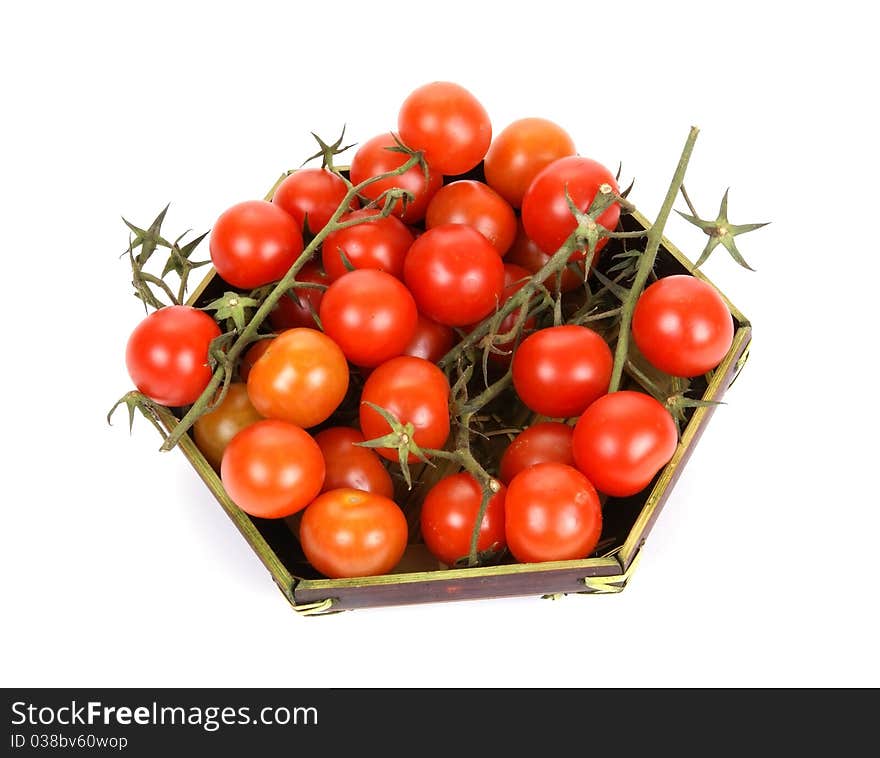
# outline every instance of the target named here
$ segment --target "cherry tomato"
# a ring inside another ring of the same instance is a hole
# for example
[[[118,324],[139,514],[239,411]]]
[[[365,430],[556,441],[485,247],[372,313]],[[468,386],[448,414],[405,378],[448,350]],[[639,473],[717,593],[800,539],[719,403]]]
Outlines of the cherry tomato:
[[[456,338],[451,327],[435,322],[419,313],[415,331],[403,354],[424,359],[436,364],[452,347]]]
[[[526,338],[519,346],[514,354],[512,370],[514,387],[521,400],[534,412],[554,418],[564,418],[579,415],[592,403],[608,391],[613,363],[613,356],[607,343],[595,332],[586,327],[575,325],[565,325],[540,330]]]
[[[576,465],[595,485],[601,492],[618,497],[630,496],[643,490],[663,466],[670,460],[676,449],[678,438],[675,422],[666,408],[651,396],[639,392],[621,391],[604,396],[592,404],[578,420],[573,437],[573,451]]]
[[[248,393],[255,408],[265,417],[284,420],[305,428],[311,427],[325,420],[335,411],[346,395],[349,379],[349,369],[343,352],[331,338],[317,330],[304,328],[287,330],[274,338],[250,371],[247,382]]]
[[[429,202],[442,184],[442,173],[438,170],[431,170],[427,179],[420,165],[415,165],[401,175],[380,180],[366,187],[361,194],[372,200],[376,200],[384,192],[395,187],[410,191],[416,197],[404,207],[402,199],[396,203],[393,211],[394,215],[409,223],[415,223],[423,219]],[[409,155],[389,149],[398,147],[390,132],[377,136],[362,144],[353,158],[350,173],[352,183],[358,184],[368,179],[397,169],[409,160]]]
[[[373,367],[403,353],[415,330],[418,314],[412,295],[398,279],[382,271],[363,269],[349,272],[334,282],[326,292],[321,304],[320,317],[324,330],[340,347],[348,360],[359,366]]]
[[[486,155],[484,167],[487,183],[514,207],[519,208],[522,204],[524,194],[536,175],[549,164],[562,157],[575,155],[575,146],[569,134],[555,123],[541,118],[523,118],[512,123],[496,136]]]
[[[602,184],[607,184],[616,192],[620,191],[612,173],[596,161],[578,156],[571,156],[558,159],[540,171],[529,186],[524,196],[522,206],[522,220],[527,235],[546,253],[552,255],[562,246],[577,224],[566,199],[566,189],[575,205],[583,211],[587,211]],[[616,228],[620,214],[620,206],[614,202],[597,217],[596,221],[610,231]],[[601,238],[596,246],[597,253],[607,242],[607,238]],[[572,258],[583,258],[582,252]]]
[[[399,279],[403,279],[403,270],[405,257],[414,239],[413,235],[404,223],[394,216],[380,217],[378,209],[366,209],[348,214],[340,219],[344,221],[367,217],[376,217],[371,221],[362,223],[328,234],[322,246],[322,262],[327,273],[334,281],[348,272],[340,250],[355,269],[380,269]]]
[[[223,455],[221,466],[221,480],[228,495],[242,510],[253,516],[264,518],[280,518],[291,515],[307,506],[320,492],[324,476],[324,461],[317,443],[301,427],[282,421],[270,419],[257,422],[240,431],[229,443]]]
[[[239,374],[242,382],[246,383],[248,379],[250,372],[256,362],[266,351],[271,341],[274,337],[259,340],[253,343],[244,354],[239,363]]]
[[[529,427],[516,436],[504,452],[500,460],[499,477],[504,484],[509,484],[520,471],[539,463],[554,462],[574,466],[572,447],[573,428],[560,422],[542,422]]]
[[[269,320],[273,328],[277,331],[295,328],[319,328],[314,316],[318,314],[325,289],[310,288],[293,288],[279,300],[276,306],[269,314]],[[296,276],[296,280],[300,282],[329,286],[332,280],[327,274],[322,271],[316,262],[310,260],[300,270]]]
[[[215,469],[219,469],[224,451],[231,440],[238,432],[263,418],[256,410],[251,403],[244,383],[231,383],[223,400],[213,411],[199,417],[194,423],[193,434],[196,444],[206,459]]]
[[[195,402],[210,382],[212,376],[208,352],[212,340],[222,335],[219,326],[208,314],[189,306],[175,305],[156,310],[141,321],[129,337],[126,350],[126,363],[129,375],[139,391],[157,403],[168,406],[182,406]]]
[[[711,285],[691,275],[676,275],[662,278],[645,289],[639,298],[633,314],[632,333],[637,346],[650,363],[665,373],[680,377],[691,377],[704,374],[718,365],[730,349],[734,334],[732,317],[722,298]]]
[[[518,221],[518,228],[517,235],[506,257],[506,262],[521,266],[532,274],[537,273],[552,257],[544,251],[526,235],[521,221]],[[584,285],[583,263],[571,262],[562,270],[561,275],[550,275],[542,283],[552,292],[570,292]]]
[[[300,541],[306,557],[315,569],[329,578],[369,576],[388,573],[401,559],[405,550],[408,533],[406,520],[400,508],[391,500],[381,495],[354,489],[343,488],[329,491],[322,494],[310,504],[303,515],[300,527]]]
[[[428,229],[447,224],[464,224],[472,227],[489,240],[501,256],[506,254],[515,238],[517,221],[513,209],[501,196],[488,186],[480,182],[468,180],[460,180],[444,186],[434,196],[428,207],[425,222]]]
[[[344,199],[348,189],[342,178],[327,169],[319,168],[305,168],[293,172],[280,183],[273,196],[272,202],[294,217],[300,229],[304,230],[307,222],[310,233],[316,234],[323,229]],[[348,206],[355,210],[360,204],[355,197]]]
[[[326,470],[322,492],[343,488],[348,488],[372,492],[389,498],[393,497],[393,483],[390,475],[383,465],[378,455],[370,449],[356,445],[364,441],[364,437],[357,429],[346,427],[331,427],[320,432],[314,437],[323,454]]]
[[[389,425],[378,413],[365,403],[372,403],[386,410],[403,424],[412,423],[414,427],[413,439],[420,448],[441,449],[445,444],[449,434],[450,424],[448,404],[450,388],[445,375],[437,366],[423,359],[409,356],[399,356],[375,368],[367,379],[362,392],[360,411],[360,427],[367,440],[381,437],[391,432]],[[398,461],[397,449],[377,448],[378,453],[389,460]],[[416,462],[417,458],[410,454],[408,462]]]
[[[484,157],[490,145],[492,134],[491,122],[485,108],[469,91],[459,85],[448,82],[434,82],[422,86],[413,91],[404,102],[398,115],[398,128],[402,141],[411,148],[422,151],[429,166],[442,174],[452,175],[465,173],[476,166]]]
[[[596,490],[587,477],[573,467],[561,463],[547,462],[533,465],[519,473],[510,483],[505,502],[507,544],[511,553],[520,562],[560,561],[586,558],[596,549],[602,528],[601,506]]]
[[[414,242],[405,261],[404,274],[405,281],[413,295],[420,311],[437,322],[451,326],[463,326],[477,322],[496,309],[504,287],[504,270],[502,260],[488,240],[471,227],[455,224],[449,224],[429,229]]]
[[[431,553],[446,565],[453,566],[459,558],[469,555],[472,534],[482,501],[482,488],[471,474],[463,472],[442,479],[429,491],[424,501],[421,513],[421,530],[424,541]],[[506,546],[504,507],[506,488],[502,485],[500,491],[489,499],[480,527],[477,545],[478,551],[501,550]]]
[[[281,279],[303,251],[303,239],[298,225],[293,217],[272,203],[260,200],[241,202],[229,208],[217,220],[210,236],[210,253],[213,264],[221,278],[235,287],[250,289]]]

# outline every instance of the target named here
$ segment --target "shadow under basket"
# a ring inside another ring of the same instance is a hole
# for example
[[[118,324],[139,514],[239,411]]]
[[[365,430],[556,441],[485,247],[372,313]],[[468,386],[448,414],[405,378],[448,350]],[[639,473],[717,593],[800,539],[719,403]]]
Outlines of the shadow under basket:
[[[623,590],[637,563],[640,550],[668,498],[679,475],[716,408],[712,405],[688,409],[676,453],[646,489],[630,498],[608,498],[603,505],[603,531],[596,553],[586,559],[529,564],[509,562],[485,567],[450,569],[437,562],[416,536],[418,531],[417,509],[411,509],[401,502],[410,524],[411,543],[399,566],[388,575],[346,579],[323,579],[307,564],[295,535],[296,518],[273,520],[254,518],[241,511],[227,495],[217,474],[187,434],[178,446],[265,566],[293,608],[304,615],[315,615],[356,608],[510,596],[617,593]],[[721,364],[709,374],[691,380],[691,396],[718,402],[740,372],[747,358],[752,329],[746,317],[722,295],[733,317],[735,329],[733,344]],[[657,275],[689,274],[706,279],[676,247],[663,237],[654,268]],[[231,288],[211,270],[190,298],[190,303],[200,307]],[[630,361],[662,387],[671,381],[644,363],[631,343]],[[636,212],[621,219],[621,228],[629,232],[649,226],[645,218]],[[426,489],[439,475],[440,468],[413,472],[418,485]],[[160,420],[169,431],[180,418],[177,409],[159,408]],[[599,262],[609,262],[619,240],[611,240]],[[639,388],[633,373],[628,373],[629,387]]]

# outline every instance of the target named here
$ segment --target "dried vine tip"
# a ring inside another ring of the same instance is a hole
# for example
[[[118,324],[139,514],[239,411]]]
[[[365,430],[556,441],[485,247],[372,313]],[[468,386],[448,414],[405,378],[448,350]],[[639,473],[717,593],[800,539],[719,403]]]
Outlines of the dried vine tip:
[[[345,133],[346,125],[343,125],[340,135],[335,142],[328,143],[315,133],[311,132],[312,137],[316,140],[320,148],[318,152],[312,155],[303,162],[302,166],[319,157],[322,159],[322,168],[333,168],[333,158],[355,146],[356,142],[343,146],[342,144]]]
[[[138,391],[134,390],[128,392],[124,395],[112,406],[107,415],[107,420],[108,424],[112,425],[112,417],[117,409],[123,404],[128,408],[129,422],[129,430],[131,434],[136,409],[158,429],[163,438],[166,436],[165,431],[160,424],[155,413],[154,402]]]
[[[599,192],[606,195],[612,192],[613,190],[610,184],[604,183],[599,186]]]
[[[122,220],[135,236],[134,240],[130,244],[129,253],[139,248],[141,249],[136,259],[138,264],[143,265],[158,247],[172,248],[171,244],[161,236],[161,227],[170,206],[169,202],[159,213],[147,229],[142,229],[131,223],[123,217]]]
[[[492,492],[497,494],[501,489],[501,484],[498,480],[493,478],[488,483],[489,488]]]
[[[699,217],[684,192],[683,193],[693,215],[679,211],[675,211],[686,220],[701,229],[709,238],[703,251],[695,264],[696,269],[704,263],[719,244],[725,248],[736,263],[749,270],[754,270],[745,260],[738,250],[735,241],[736,236],[752,231],[767,225],[769,222],[736,225],[729,222],[728,217],[728,189],[724,193],[717,218],[713,221],[705,220]]]

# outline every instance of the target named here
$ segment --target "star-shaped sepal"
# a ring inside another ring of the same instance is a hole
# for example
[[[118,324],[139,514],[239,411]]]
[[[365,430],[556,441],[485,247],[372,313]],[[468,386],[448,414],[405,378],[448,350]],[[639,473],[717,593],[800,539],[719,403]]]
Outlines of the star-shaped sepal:
[[[709,238],[704,249],[694,267],[699,268],[709,257],[718,245],[723,245],[735,262],[748,270],[755,271],[746,261],[738,250],[735,240],[736,236],[752,231],[767,225],[769,222],[746,224],[731,224],[728,219],[728,198],[729,188],[724,193],[717,218],[713,221],[704,220],[699,217],[683,186],[681,190],[690,210],[691,214],[676,211],[683,218],[701,229]]]

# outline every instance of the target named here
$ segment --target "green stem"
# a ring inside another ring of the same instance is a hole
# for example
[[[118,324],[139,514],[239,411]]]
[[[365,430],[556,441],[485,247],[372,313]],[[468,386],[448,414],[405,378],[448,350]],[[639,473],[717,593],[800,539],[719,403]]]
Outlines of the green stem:
[[[145,281],[159,286],[171,300],[171,304],[176,305],[180,305],[180,300],[175,295],[165,281],[145,271],[140,271],[139,274],[140,278]]]
[[[632,285],[622,305],[620,327],[615,351],[613,369],[608,393],[619,390],[628,353],[630,331],[633,313],[636,303],[651,273],[662,238],[663,230],[677,196],[680,190],[699,130],[692,126],[662,206],[655,222],[648,231],[646,250],[640,258],[639,265]]]

